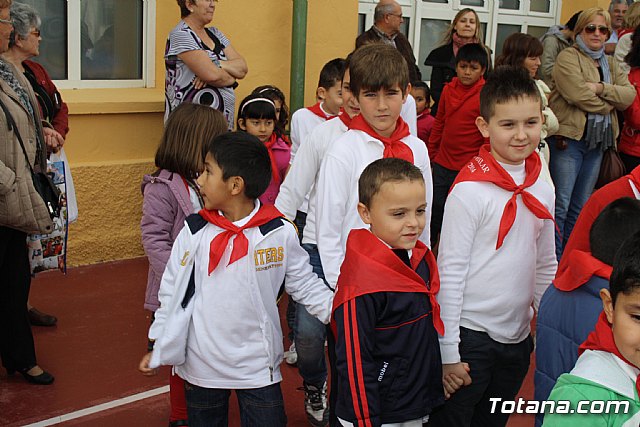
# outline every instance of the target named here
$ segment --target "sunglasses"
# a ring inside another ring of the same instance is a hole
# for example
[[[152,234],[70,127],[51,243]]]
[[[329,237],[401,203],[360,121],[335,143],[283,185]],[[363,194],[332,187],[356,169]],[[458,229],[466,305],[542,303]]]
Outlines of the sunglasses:
[[[13,21],[9,19],[10,20],[0,19],[0,23],[6,24],[9,25],[13,25]]]
[[[585,33],[590,34],[591,34],[595,33],[597,29],[601,34],[607,35],[611,32],[610,31],[609,27],[603,25],[597,26],[594,24],[590,24],[585,27],[584,28]]]

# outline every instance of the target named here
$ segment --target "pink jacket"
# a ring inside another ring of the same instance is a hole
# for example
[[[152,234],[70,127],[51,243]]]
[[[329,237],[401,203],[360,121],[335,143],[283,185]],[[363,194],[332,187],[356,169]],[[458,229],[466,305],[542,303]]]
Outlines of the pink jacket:
[[[289,166],[291,148],[285,141],[278,137],[272,148],[274,154],[280,179],[279,183],[272,179],[267,189],[259,198],[260,202],[267,205],[273,205],[279,192],[280,186],[284,179]]]
[[[145,175],[141,185],[143,196],[143,212],[141,221],[142,243],[149,262],[149,269],[144,308],[153,311],[159,308],[158,293],[162,276],[170,255],[173,244],[177,236],[183,227],[186,217],[193,213],[194,209],[186,186],[180,175],[163,169],[151,175]]]

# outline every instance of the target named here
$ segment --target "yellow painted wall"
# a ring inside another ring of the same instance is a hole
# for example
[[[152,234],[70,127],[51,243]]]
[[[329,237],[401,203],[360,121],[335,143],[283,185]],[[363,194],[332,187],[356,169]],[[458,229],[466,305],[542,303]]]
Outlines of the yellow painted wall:
[[[567,22],[570,17],[577,11],[586,9],[592,7],[601,7],[607,10],[610,4],[610,0],[562,0],[562,12],[560,22],[563,23]]]
[[[68,261],[73,266],[144,255],[140,242],[140,222],[142,198],[140,190],[141,175],[154,171],[153,156],[162,133],[164,104],[164,49],[167,35],[180,19],[178,6],[174,0],[157,0],[156,6],[155,87],[143,89],[101,89],[63,90],[61,94],[70,107],[70,130],[65,147],[74,177],[79,208],[79,221],[70,227]],[[289,96],[292,0],[235,0],[218,3],[213,23],[227,35],[236,49],[248,60],[249,72],[236,91],[238,102],[256,86],[264,84],[275,84]],[[309,0],[308,14],[305,100],[307,104],[313,103],[318,75],[321,68],[328,60],[348,54],[353,46],[357,31],[357,0]]]

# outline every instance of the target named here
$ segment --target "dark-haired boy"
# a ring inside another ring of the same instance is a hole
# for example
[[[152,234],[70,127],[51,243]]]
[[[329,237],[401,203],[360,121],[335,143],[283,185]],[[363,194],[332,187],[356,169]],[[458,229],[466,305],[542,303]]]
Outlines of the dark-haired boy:
[[[541,299],[536,325],[536,366],[534,379],[535,389],[534,400],[542,401],[547,399],[556,381],[561,374],[568,372],[573,368],[578,357],[578,347],[593,329],[602,309],[602,303],[599,296],[600,289],[608,288],[614,256],[627,238],[640,230],[640,200],[628,198],[619,198],[605,207],[594,222],[590,231],[590,249],[586,251],[577,249],[564,255],[567,259],[567,267],[562,274],[558,274]],[[542,423],[542,414],[537,415],[536,426]]]
[[[283,218],[273,206],[262,205],[257,199],[270,182],[271,170],[268,150],[257,138],[243,132],[220,135],[209,144],[204,171],[198,178],[205,209],[187,218],[186,225],[176,239],[159,290],[160,305],[148,337],[155,342],[154,350],[143,358],[138,369],[151,376],[159,365],[174,365],[177,375],[184,379],[190,426],[227,425],[229,391],[235,390],[240,404],[240,414],[243,425],[286,426],[286,418],[280,384],[282,378],[279,367],[283,357],[282,334],[276,301],[283,282],[285,290],[323,322],[328,322],[333,294],[311,270],[308,256],[299,244],[294,226]]]
[[[358,199],[357,194],[358,178],[366,166],[375,160],[385,157],[403,158],[414,164],[423,172],[427,204],[431,204],[431,177],[429,157],[424,143],[410,134],[407,125],[399,115],[409,90],[408,73],[402,55],[392,46],[381,44],[370,44],[361,47],[352,54],[350,65],[351,91],[358,101],[361,113],[353,118],[346,133],[332,144],[323,161],[317,183],[316,237],[322,265],[328,285],[335,286],[344,254],[348,234],[352,229],[365,227],[357,212]],[[428,225],[420,238],[428,244]],[[430,208],[427,213],[427,225],[430,221]]]
[[[540,177],[541,160],[535,150],[540,140],[542,122],[541,99],[535,83],[524,69],[500,67],[491,74],[481,92],[480,101],[481,116],[475,121],[483,136],[490,140],[457,176],[446,203],[438,257],[441,285],[438,299],[446,334],[440,340],[445,391],[452,395],[442,408],[433,412],[430,422],[435,426],[461,426],[465,425],[504,426],[510,414],[491,410],[491,397],[513,401],[528,370],[533,343],[530,333],[530,321],[542,295],[553,278],[556,268],[553,214],[554,192],[550,185]]]
[[[438,273],[435,258],[426,245],[418,240],[426,224],[427,210],[424,179],[421,170],[403,159],[384,158],[375,161],[366,167],[359,178],[358,191],[359,196],[358,213],[369,229],[355,229],[349,233],[346,254],[338,281],[331,324],[335,336],[337,382],[332,387],[337,396],[336,414],[342,426],[389,426],[420,427],[433,408],[445,402],[441,381],[442,372],[437,333],[444,334],[436,296],[439,286]]]
[[[544,425],[576,427],[601,425],[611,426],[634,427],[640,425],[640,401],[639,397],[640,377],[640,323],[638,319],[638,307],[640,307],[640,231],[627,239],[617,253],[614,260],[609,289],[601,289],[600,294],[604,309],[597,322],[594,330],[580,347],[580,356],[573,370],[568,374],[563,374],[558,380],[549,398],[555,403],[564,405],[563,410],[545,414]]]
[[[450,189],[459,171],[476,155],[484,140],[476,124],[476,119],[480,114],[480,92],[485,83],[483,76],[488,64],[488,57],[484,47],[476,43],[464,45],[460,48],[456,57],[456,75],[451,82],[446,84],[441,95],[436,116],[428,142],[429,155],[433,162],[433,181],[434,189],[431,228],[430,232],[432,244],[435,248],[442,225],[442,218],[445,202]]]
[[[411,94],[414,99],[416,104],[417,124],[417,136],[427,145],[435,119],[430,113],[431,97],[429,85],[422,81],[416,81],[411,83]],[[435,158],[437,151],[435,152],[429,151],[430,158]]]

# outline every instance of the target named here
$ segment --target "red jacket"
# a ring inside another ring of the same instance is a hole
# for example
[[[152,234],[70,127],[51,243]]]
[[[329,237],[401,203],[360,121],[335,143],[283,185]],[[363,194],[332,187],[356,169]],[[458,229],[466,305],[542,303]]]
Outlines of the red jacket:
[[[636,89],[637,93],[633,102],[624,112],[624,123],[618,148],[623,153],[633,156],[640,157],[640,100],[639,96],[640,92],[640,67],[635,67],[631,69],[628,77],[630,82]]]
[[[36,79],[39,86],[42,87],[52,100],[57,96],[60,101],[59,109],[55,115],[50,119],[50,123],[57,132],[65,139],[69,130],[68,123],[68,107],[62,100],[58,91],[55,85],[46,71],[39,63],[28,60],[23,61],[23,66],[31,70]],[[47,115],[44,110],[39,96],[36,96],[39,102],[40,111],[43,118],[47,119]],[[37,94],[36,87],[33,91]]]
[[[472,86],[465,86],[455,77],[451,82],[445,85],[439,104],[435,122],[432,129],[428,145],[429,153],[437,152],[437,156],[431,160],[447,169],[459,171],[478,153],[479,149],[485,142],[475,123],[476,118],[480,115],[480,91],[486,81],[482,78]]]

